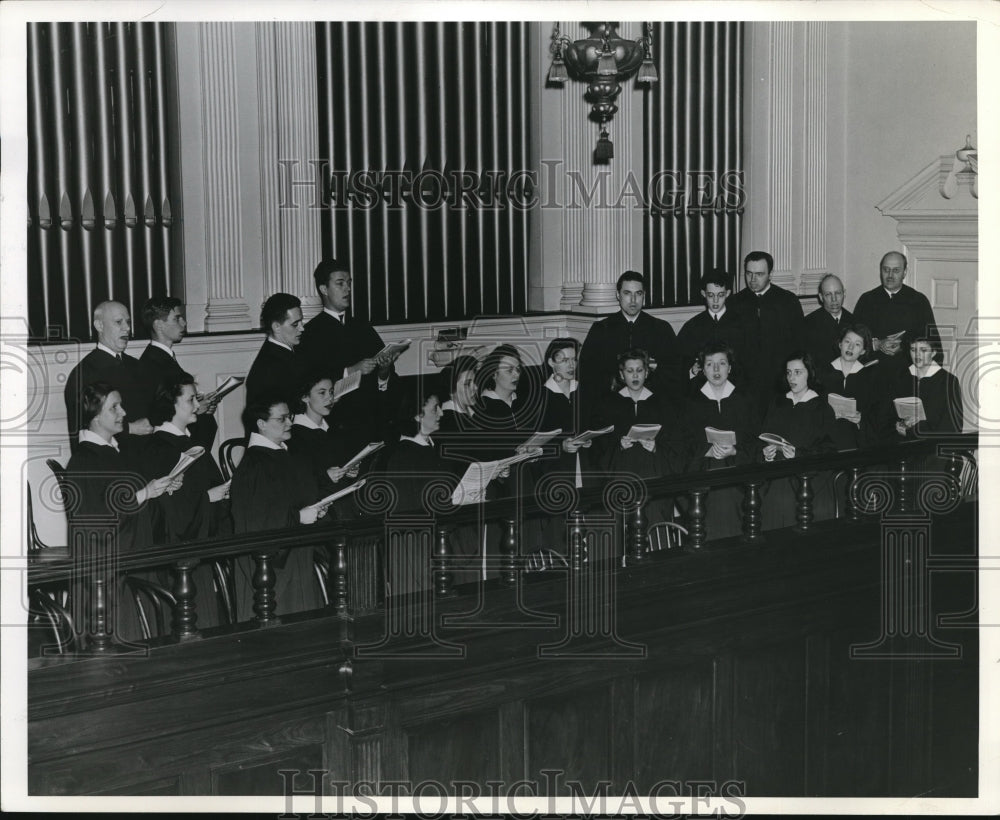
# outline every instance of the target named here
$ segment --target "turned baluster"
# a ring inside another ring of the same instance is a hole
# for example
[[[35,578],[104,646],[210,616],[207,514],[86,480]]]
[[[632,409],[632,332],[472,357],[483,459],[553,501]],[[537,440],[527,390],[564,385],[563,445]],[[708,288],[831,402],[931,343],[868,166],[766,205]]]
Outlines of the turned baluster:
[[[756,543],[762,539],[762,501],[760,491],[763,485],[759,482],[746,483],[744,490],[743,507],[744,516],[743,529],[744,534],[742,540],[747,543]]]
[[[95,576],[92,581],[92,592],[93,596],[92,615],[88,640],[90,649],[97,654],[110,651],[112,644],[111,635],[107,631],[108,613],[108,600],[105,579]]]
[[[692,549],[700,549],[706,541],[707,533],[705,520],[706,516],[705,500],[708,492],[708,488],[697,488],[689,491],[690,499],[689,524],[690,545]]]
[[[629,525],[629,551],[626,561],[627,565],[634,565],[643,561],[648,544],[643,506],[641,502],[637,502],[625,512]]]
[[[172,632],[174,638],[179,641],[183,641],[198,637],[196,604],[195,603],[196,587],[193,577],[192,571],[198,565],[198,560],[186,560],[176,562],[174,569],[173,586],[172,590],[175,600],[173,615]]]
[[[256,615],[258,624],[262,626],[278,623],[279,620],[276,615],[276,598],[275,591],[276,579],[275,572],[269,561],[274,557],[272,553],[254,553],[255,569],[252,579],[253,595],[253,610]]]
[[[574,572],[578,572],[582,570],[584,561],[584,543],[585,539],[583,521],[583,514],[579,511],[575,511],[572,515],[572,523],[570,531],[570,564],[571,568]]]
[[[434,581],[435,595],[440,598],[452,596],[455,592],[452,585],[454,576],[450,569],[450,548],[447,528],[438,526],[434,560]]]
[[[897,503],[897,512],[904,513],[910,510],[910,488],[911,480],[909,477],[909,465],[907,459],[902,459],[899,463],[899,491]]]
[[[804,473],[798,476],[798,486],[796,510],[796,517],[797,523],[795,529],[801,533],[809,530],[813,517],[813,499],[814,495],[811,484],[812,475]]]
[[[348,610],[349,601],[346,550],[347,542],[345,536],[339,535],[334,538],[333,545],[333,560],[331,568],[331,602],[337,613],[344,613]]]
[[[504,524],[504,532],[500,547],[503,558],[503,563],[500,576],[502,585],[513,585],[517,583],[518,575],[517,557],[518,553],[518,543],[517,522],[513,519],[505,519]]]
[[[859,480],[861,472],[859,467],[855,466],[850,469],[850,476],[846,490],[846,513],[848,518],[853,521],[857,521],[861,519],[861,511],[859,507],[855,502],[853,489]]]
[[[947,471],[953,482],[953,492],[960,495],[962,489],[961,476],[964,461],[957,452],[952,451],[947,454]]]

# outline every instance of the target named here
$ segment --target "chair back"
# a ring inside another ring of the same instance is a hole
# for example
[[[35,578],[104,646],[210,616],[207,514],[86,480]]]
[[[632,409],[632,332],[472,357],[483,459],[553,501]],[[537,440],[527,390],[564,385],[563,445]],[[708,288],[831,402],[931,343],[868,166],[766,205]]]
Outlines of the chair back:
[[[227,481],[232,478],[238,465],[241,460],[246,448],[246,439],[242,437],[226,439],[220,444],[219,451],[219,464],[224,477]]]
[[[147,640],[169,634],[170,624],[170,616],[177,601],[172,593],[153,581],[136,574],[126,576],[125,582],[132,596],[143,639]],[[151,625],[146,606],[147,601],[155,616],[155,620]],[[155,635],[153,628],[155,624]]]
[[[64,606],[60,604],[52,592],[39,586],[31,589],[29,593],[30,613],[38,615],[45,619],[54,639],[54,644],[46,645],[40,648],[46,649],[53,648],[57,654],[66,654],[76,650],[77,636],[70,613]]]
[[[652,552],[666,550],[681,547],[688,535],[688,531],[681,525],[671,521],[663,521],[651,525],[647,531],[648,546],[646,552]]]

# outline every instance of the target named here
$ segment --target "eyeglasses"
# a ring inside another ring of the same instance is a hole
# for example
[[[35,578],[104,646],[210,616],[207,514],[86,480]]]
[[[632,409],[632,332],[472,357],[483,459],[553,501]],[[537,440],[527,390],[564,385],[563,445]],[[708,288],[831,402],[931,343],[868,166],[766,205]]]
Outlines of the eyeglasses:
[[[576,357],[569,357],[561,358],[557,357],[552,360],[557,364],[571,363],[575,364],[577,361]]]
[[[271,421],[277,421],[283,423],[292,419],[292,415],[288,414],[275,417],[269,417],[268,420]]]
[[[499,372],[500,371],[510,373],[520,373],[522,368],[519,366],[513,366],[505,365],[497,368]]]

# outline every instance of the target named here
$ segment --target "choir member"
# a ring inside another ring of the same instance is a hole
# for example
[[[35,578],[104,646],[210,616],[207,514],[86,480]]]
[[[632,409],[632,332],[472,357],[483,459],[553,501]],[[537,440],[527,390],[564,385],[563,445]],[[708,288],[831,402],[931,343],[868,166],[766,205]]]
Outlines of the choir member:
[[[111,385],[121,398],[121,403],[128,413],[120,438],[123,442],[125,436],[143,436],[152,433],[152,428],[145,414],[152,389],[138,361],[125,353],[131,333],[130,313],[122,303],[107,300],[96,307],[93,314],[93,326],[97,335],[96,347],[83,357],[67,378],[64,395],[71,448],[76,448],[78,431],[87,428],[81,417],[81,399],[83,388],[98,381]]]
[[[557,471],[575,476],[576,487],[582,486],[580,480],[584,471],[579,450],[589,448],[590,442],[582,446],[573,440],[575,436],[585,431],[581,421],[581,409],[579,403],[578,383],[575,378],[579,345],[576,339],[565,337],[555,339],[549,344],[544,357],[551,374],[543,385],[541,418],[539,426],[541,431],[561,430],[561,434],[554,440],[559,449],[556,459],[547,458],[539,462],[542,473]]]
[[[735,386],[730,378],[736,366],[735,354],[727,344],[711,341],[700,351],[697,364],[700,372],[704,374],[705,383],[687,402],[685,420],[690,458],[687,467],[689,471],[712,470],[751,462],[756,446],[755,405],[749,394]],[[707,500],[706,528],[709,538],[720,538],[740,534],[742,530],[742,487],[726,487],[712,490]],[[735,445],[708,443],[706,428],[732,432],[736,440]]]
[[[859,447],[872,446],[887,438],[889,417],[885,411],[884,386],[881,382],[881,368],[876,359],[865,366],[861,362],[871,354],[871,333],[865,325],[859,323],[842,326],[838,340],[839,356],[820,369],[818,380],[824,394],[835,394],[856,400],[856,413],[851,417],[837,418],[835,424],[835,442],[838,449],[853,449]]]
[[[138,360],[144,370],[149,389],[155,393],[156,388],[168,379],[186,373],[177,360],[173,347],[185,337],[187,327],[183,301],[174,297],[152,297],[142,307],[142,319],[151,340]],[[217,406],[217,402],[199,402],[198,415],[190,431],[195,442],[209,449],[214,441],[218,428],[214,415]],[[154,397],[152,392],[149,397],[150,404]]]
[[[895,428],[897,434],[907,438],[946,433],[960,433],[963,428],[963,400],[960,382],[954,375],[944,369],[935,361],[939,344],[936,338],[928,335],[917,335],[910,344],[909,349],[913,364],[897,378],[892,391],[892,398],[917,397],[923,403],[926,420],[916,423],[901,418],[896,421]]]
[[[159,515],[154,539],[158,543],[172,544],[231,534],[232,526],[228,499],[230,484],[225,481],[210,452],[206,450],[184,472],[183,486],[173,493],[162,495],[153,503]],[[194,379],[191,375],[183,372],[178,375],[168,376],[158,387],[149,411],[150,422],[155,425],[144,459],[146,472],[153,475],[168,475],[184,453],[197,444],[190,430],[196,423],[199,404]],[[214,589],[215,580],[210,562],[202,561],[193,572],[199,628],[209,628],[222,622]],[[159,582],[169,587],[169,572],[159,572]]]
[[[643,479],[651,479],[673,471],[667,451],[669,410],[663,400],[645,385],[649,368],[649,356],[643,349],[632,349],[619,354],[619,377],[624,386],[607,398],[601,418],[602,426],[613,423],[615,430],[607,436],[612,440],[606,450],[606,467],[611,474],[633,475]],[[673,499],[649,499],[645,507],[647,521],[654,523],[672,518]],[[633,425],[661,424],[661,428],[654,439],[633,438],[629,434]]]
[[[303,462],[310,464],[320,497],[324,497],[349,486],[358,475],[361,464],[356,464],[345,471],[341,466],[361,449],[360,441],[349,442],[341,435],[332,431],[327,422],[335,403],[333,396],[333,380],[328,377],[314,374],[307,377],[298,390],[299,396],[288,445],[289,451]],[[357,514],[354,499],[349,496],[334,501],[332,509],[338,519],[355,518]]]
[[[479,393],[479,402],[475,412],[476,426],[481,432],[491,434],[497,458],[513,455],[514,449],[538,429],[539,413],[538,392],[524,366],[519,351],[512,345],[504,344],[498,346],[485,357],[476,375],[476,382]]]
[[[475,444],[479,436],[476,414],[479,399],[476,378],[479,362],[474,356],[463,355],[456,358],[443,372],[443,383],[449,396],[442,404],[442,415],[437,439],[440,443],[442,457],[460,478],[470,462],[483,459]]]
[[[694,395],[705,383],[706,379],[700,368],[701,354],[704,347],[709,344],[724,344],[737,358],[742,358],[742,352],[747,343],[747,331],[745,322],[738,312],[727,308],[727,300],[731,294],[729,287],[729,275],[722,271],[714,271],[704,275],[701,280],[701,294],[707,309],[686,321],[677,336],[682,365],[687,369],[687,379],[691,390],[685,391]],[[731,376],[738,382],[743,378],[741,373]]]
[[[244,427],[250,431],[246,450],[232,478],[230,493],[235,533],[249,533],[312,524],[326,512],[312,505],[321,498],[310,466],[288,451],[287,442],[291,436],[292,418],[286,402],[277,396],[248,404],[243,413]],[[313,567],[313,550],[309,547],[283,549],[271,562],[277,576],[275,591],[278,614],[314,609],[323,604]],[[251,556],[242,556],[237,561],[237,607],[240,621],[252,617],[254,561]]]
[[[71,525],[82,524],[84,519],[104,518],[113,522],[117,533],[117,549],[122,555],[135,551],[152,544],[153,514],[150,502],[166,493],[172,493],[183,487],[183,477],[172,479],[164,475],[148,481],[142,477],[144,473],[140,449],[118,445],[117,437],[123,433],[127,412],[122,403],[121,394],[108,383],[94,382],[82,387],[79,406],[81,427],[78,444],[66,468],[66,481],[76,490],[72,495],[75,501],[68,511]],[[116,580],[110,600],[110,616],[119,637],[131,642],[141,636],[137,615],[124,582],[124,575]]]
[[[299,298],[286,293],[276,293],[269,297],[263,305],[260,319],[262,328],[267,336],[250,369],[245,382],[247,406],[259,404],[265,398],[277,397],[287,404],[294,403],[297,391],[307,371],[306,359],[296,351],[303,333],[303,318]],[[255,433],[255,427],[246,431],[248,435]]]
[[[786,358],[786,380],[789,390],[785,395],[773,399],[761,425],[761,432],[781,436],[789,444],[779,446],[775,444],[758,445],[762,460],[768,462],[786,460],[835,450],[835,414],[825,399],[818,394],[815,368],[810,354],[797,352]],[[770,482],[763,504],[763,528],[768,529],[788,526],[796,523],[796,503],[798,482],[796,477],[785,477]],[[814,521],[832,517],[834,504],[832,476],[827,472],[817,472],[812,477]]]
[[[821,307],[805,316],[803,323],[803,348],[810,353],[818,366],[837,357],[839,353],[839,341],[843,328],[853,323],[853,315],[843,307],[846,290],[839,277],[833,274],[827,274],[821,279],[818,290],[818,297]]]

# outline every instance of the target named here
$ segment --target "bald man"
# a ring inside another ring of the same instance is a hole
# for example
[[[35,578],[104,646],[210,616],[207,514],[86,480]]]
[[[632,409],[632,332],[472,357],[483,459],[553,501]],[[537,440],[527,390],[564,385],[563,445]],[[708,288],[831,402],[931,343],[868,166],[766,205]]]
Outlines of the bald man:
[[[835,274],[828,274],[821,279],[818,290],[818,297],[821,308],[807,315],[803,321],[803,345],[807,352],[811,353],[818,367],[829,363],[840,356],[838,342],[841,328],[854,322],[854,315],[843,307],[846,291],[842,281]]]
[[[93,325],[97,338],[96,347],[87,354],[71,372],[67,380],[64,395],[67,412],[67,424],[72,448],[76,448],[80,422],[80,396],[85,386],[97,382],[107,382],[120,393],[126,416],[125,432],[130,435],[147,435],[153,431],[146,417],[146,398],[151,391],[139,362],[125,353],[131,335],[131,322],[128,309],[120,302],[106,301],[96,307],[93,314]]]
[[[874,348],[880,360],[908,364],[909,341],[913,338],[926,335],[936,337],[938,332],[933,312],[927,297],[904,284],[907,268],[907,258],[901,253],[894,251],[885,254],[879,263],[881,285],[861,295],[855,307],[854,314],[855,321],[867,325],[872,332]]]

